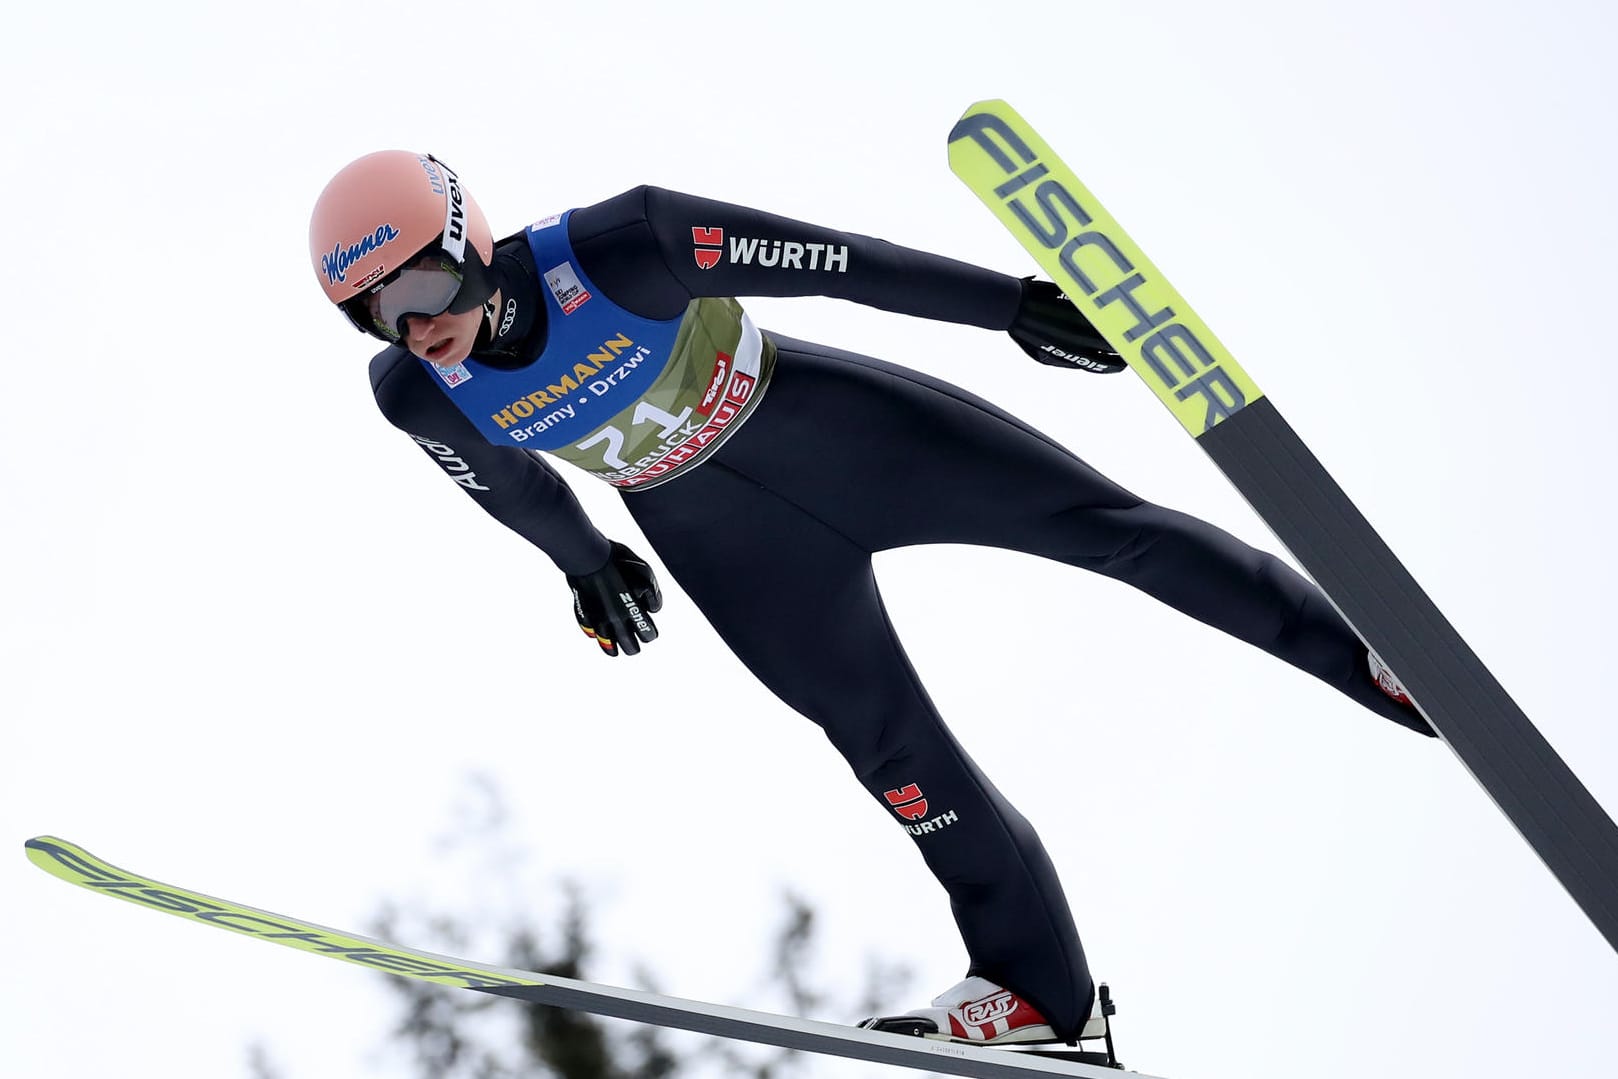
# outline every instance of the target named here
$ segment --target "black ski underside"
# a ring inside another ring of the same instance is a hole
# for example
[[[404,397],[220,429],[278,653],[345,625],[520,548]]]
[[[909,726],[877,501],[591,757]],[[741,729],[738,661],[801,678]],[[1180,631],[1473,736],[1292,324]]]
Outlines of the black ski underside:
[[[1426,717],[1576,901],[1611,946],[1618,950],[1618,830],[1599,803],[1532,724],[1267,398],[1262,398],[1196,439],[1359,634],[1399,677]]]
[[[476,986],[475,991],[522,1001],[575,1009],[599,1015],[796,1050],[914,1068],[920,1067],[917,1056],[931,1051],[924,1068],[935,1073],[992,1079],[1024,1079],[1040,1067],[1045,1054],[1002,1049],[1000,1053],[917,1037],[912,1045],[879,1045],[858,1043],[802,1026],[749,1021],[731,1016],[714,1016],[687,1009],[661,1006],[654,1001],[630,1000],[614,995],[583,992],[571,987],[563,989],[546,985]],[[1090,1071],[1059,1074],[1107,1074],[1149,1079],[1123,1070]]]

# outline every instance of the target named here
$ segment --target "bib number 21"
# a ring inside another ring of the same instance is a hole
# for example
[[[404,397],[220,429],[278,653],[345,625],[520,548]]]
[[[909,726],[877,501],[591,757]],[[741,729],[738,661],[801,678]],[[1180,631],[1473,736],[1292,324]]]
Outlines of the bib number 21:
[[[667,441],[676,434],[693,411],[689,406],[676,416],[645,401],[641,401],[636,406],[632,420],[632,427],[649,423],[658,424],[660,438]],[[627,435],[616,426],[608,425],[587,440],[576,445],[578,450],[587,450],[605,442],[602,456],[606,465],[615,469],[630,468],[630,463],[622,457]]]

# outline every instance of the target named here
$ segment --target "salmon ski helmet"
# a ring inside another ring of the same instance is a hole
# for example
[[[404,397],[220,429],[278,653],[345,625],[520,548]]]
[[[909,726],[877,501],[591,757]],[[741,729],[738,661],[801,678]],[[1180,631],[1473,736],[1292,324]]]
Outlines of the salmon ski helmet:
[[[492,293],[493,236],[483,214],[452,170],[430,155],[396,150],[374,152],[352,162],[334,176],[317,200],[310,222],[310,252],[315,272],[327,296],[357,328],[394,344],[404,336],[406,317],[468,312],[482,306]]]

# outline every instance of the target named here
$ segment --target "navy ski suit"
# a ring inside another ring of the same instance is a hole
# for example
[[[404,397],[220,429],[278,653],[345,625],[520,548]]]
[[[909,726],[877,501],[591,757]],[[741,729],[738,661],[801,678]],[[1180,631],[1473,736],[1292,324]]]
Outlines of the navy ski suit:
[[[866,789],[908,832],[947,893],[969,955],[970,970],[1023,994],[1065,1036],[1081,1027],[1094,997],[1085,957],[1056,873],[1033,829],[973,763],[928,699],[887,617],[872,571],[873,552],[923,543],[976,544],[1025,552],[1108,575],[1310,673],[1382,716],[1427,734],[1419,715],[1382,695],[1366,671],[1366,650],[1317,589],[1278,560],[1197,519],[1142,501],[1033,428],[968,392],[903,367],[765,331],[775,362],[755,409],[715,452],[661,485],[624,489],[625,504],[671,575],[747,667],[784,702],[819,725]],[[563,225],[578,271],[615,304],[648,319],[677,319],[697,297],[826,295],[915,316],[1005,331],[1017,310],[1023,289],[1014,277],[872,239],[645,186],[571,213]],[[610,548],[547,461],[518,446],[492,444],[423,361],[392,347],[375,358],[370,373],[379,406],[490,514],[541,548],[566,574],[590,574],[606,564]],[[487,342],[465,367],[472,374],[520,369],[541,354],[562,293],[523,241],[511,237],[496,249],[499,309],[491,309]]]

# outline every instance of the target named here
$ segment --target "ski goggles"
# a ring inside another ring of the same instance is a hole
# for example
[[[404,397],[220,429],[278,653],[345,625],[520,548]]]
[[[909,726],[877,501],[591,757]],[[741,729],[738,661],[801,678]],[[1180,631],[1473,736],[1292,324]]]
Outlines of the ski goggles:
[[[437,252],[417,257],[364,292],[339,306],[357,328],[391,344],[398,344],[406,334],[405,320],[410,317],[430,318],[445,313],[459,314],[482,306],[491,291],[481,264],[474,257],[460,264],[447,253]]]

